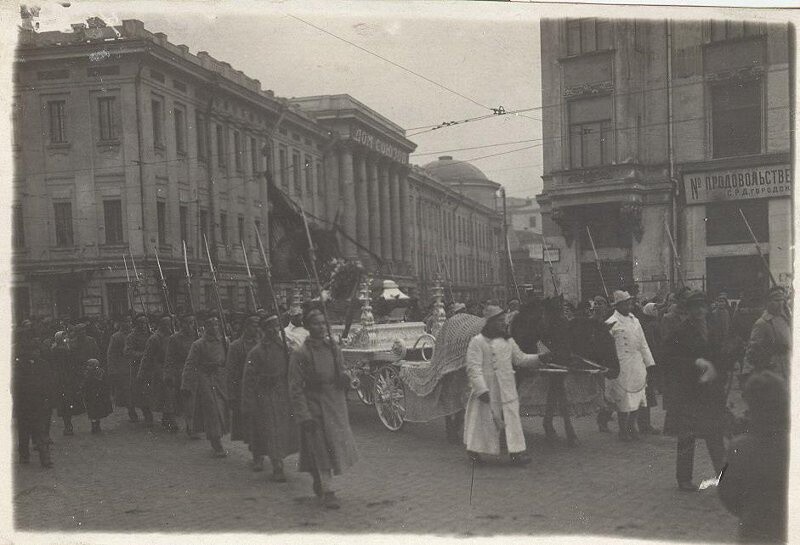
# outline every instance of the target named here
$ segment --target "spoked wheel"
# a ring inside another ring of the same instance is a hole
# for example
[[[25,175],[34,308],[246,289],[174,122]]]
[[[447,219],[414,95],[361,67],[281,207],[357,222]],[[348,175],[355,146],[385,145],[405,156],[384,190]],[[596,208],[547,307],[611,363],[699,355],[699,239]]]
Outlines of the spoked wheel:
[[[370,406],[374,406],[374,389],[375,381],[372,375],[368,373],[359,374],[359,385],[356,389],[356,392],[359,399],[364,405]]]
[[[396,431],[400,430],[404,423],[404,390],[402,382],[396,369],[390,365],[386,365],[379,370],[374,379],[374,401],[377,413],[384,426],[391,431]]]

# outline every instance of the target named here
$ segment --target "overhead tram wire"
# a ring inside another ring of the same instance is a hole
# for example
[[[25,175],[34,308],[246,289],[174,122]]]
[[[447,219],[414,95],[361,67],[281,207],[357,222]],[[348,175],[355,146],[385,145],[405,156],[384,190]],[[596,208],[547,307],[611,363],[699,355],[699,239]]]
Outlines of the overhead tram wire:
[[[481,103],[468,96],[414,71],[402,65],[335,34],[304,19],[290,13],[286,13],[286,15],[334,38],[350,45],[366,53],[382,60],[400,69],[426,81],[436,86],[462,98],[484,109],[489,110],[496,111],[496,109]]]

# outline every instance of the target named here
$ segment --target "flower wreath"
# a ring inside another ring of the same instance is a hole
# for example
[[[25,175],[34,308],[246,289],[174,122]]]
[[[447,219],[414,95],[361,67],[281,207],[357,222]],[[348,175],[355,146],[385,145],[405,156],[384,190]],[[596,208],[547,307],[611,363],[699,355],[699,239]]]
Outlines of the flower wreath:
[[[359,260],[349,261],[339,258],[332,259],[327,268],[331,271],[329,283],[331,295],[334,300],[347,300],[358,286],[359,282],[365,273],[365,268]]]

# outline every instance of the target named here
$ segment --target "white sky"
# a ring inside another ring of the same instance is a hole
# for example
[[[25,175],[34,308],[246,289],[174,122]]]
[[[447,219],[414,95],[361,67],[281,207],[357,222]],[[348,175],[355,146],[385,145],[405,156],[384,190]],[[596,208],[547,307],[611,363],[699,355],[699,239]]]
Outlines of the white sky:
[[[100,15],[109,24],[120,24],[122,19],[140,18],[150,32],[165,32],[172,43],[188,45],[192,54],[202,50],[261,81],[262,87],[284,97],[347,93],[407,129],[485,115],[492,112],[286,15],[292,14],[490,107],[503,106],[507,111],[540,106],[539,29],[533,5],[515,10],[516,15],[500,10],[491,22],[486,4],[459,3],[458,15],[444,3],[438,6],[406,4],[418,9],[400,9],[403,5],[392,2],[338,4],[334,12],[329,4],[260,2],[199,7],[195,4],[114,3],[108,4],[74,2],[66,9],[53,2],[44,4],[40,19],[43,30],[69,29],[69,24],[83,21],[89,15]],[[506,186],[509,196],[533,196],[541,190],[541,134],[540,111],[532,111],[526,117],[509,115],[441,129],[409,138],[419,146],[410,161],[422,165],[439,157],[431,152],[512,142],[533,141],[442,153],[461,161],[526,147],[528,149],[473,161],[491,179]]]

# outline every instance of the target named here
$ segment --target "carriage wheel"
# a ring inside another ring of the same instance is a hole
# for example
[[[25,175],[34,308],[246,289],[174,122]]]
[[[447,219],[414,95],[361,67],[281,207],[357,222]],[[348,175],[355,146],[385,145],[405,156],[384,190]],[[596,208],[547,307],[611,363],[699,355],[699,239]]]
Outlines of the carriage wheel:
[[[374,406],[374,389],[375,381],[372,375],[368,373],[359,374],[359,385],[356,391],[359,400],[365,405],[370,406]]]
[[[379,417],[384,426],[391,431],[399,431],[403,425],[405,409],[404,406],[404,390],[402,382],[397,372],[394,367],[390,365],[386,365],[380,369],[375,377],[374,384],[374,402]]]

